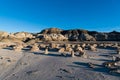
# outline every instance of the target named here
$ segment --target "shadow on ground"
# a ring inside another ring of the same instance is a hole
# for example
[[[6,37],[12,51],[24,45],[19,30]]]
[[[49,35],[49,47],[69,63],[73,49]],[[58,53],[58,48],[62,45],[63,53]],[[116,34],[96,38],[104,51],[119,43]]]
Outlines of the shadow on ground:
[[[32,52],[33,54],[38,55],[48,56],[57,57],[72,57],[68,54],[66,54],[66,56],[61,55],[60,53],[58,54],[51,53],[47,54],[36,52]]]
[[[72,63],[76,65],[68,65],[68,67],[81,68],[81,66],[87,70],[98,72],[100,72],[106,75],[117,76],[115,77],[120,77],[120,74],[118,73],[109,73],[110,69],[108,68],[103,67],[102,65],[94,64],[96,67],[94,68],[90,68],[88,64],[89,63],[79,62],[74,62]]]

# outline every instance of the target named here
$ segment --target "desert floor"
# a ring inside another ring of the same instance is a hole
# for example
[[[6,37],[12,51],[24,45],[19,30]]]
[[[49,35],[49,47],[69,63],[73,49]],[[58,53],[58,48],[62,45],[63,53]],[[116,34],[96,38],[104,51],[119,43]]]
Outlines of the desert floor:
[[[12,50],[6,49],[0,49],[0,80],[120,80],[120,74],[108,73],[108,69],[102,66],[102,64],[103,62],[112,60],[112,55],[115,55],[120,56],[114,53],[116,53],[114,49],[98,49],[98,51],[97,52],[93,52],[88,50],[86,50],[87,55],[89,55],[89,58],[75,57],[70,57],[69,55],[65,57],[60,55],[60,53],[56,52],[50,51],[48,55],[43,54],[44,51],[41,50],[37,52],[32,52],[26,51],[16,52]],[[90,68],[87,63],[90,62],[94,64],[95,66],[95,68]]]

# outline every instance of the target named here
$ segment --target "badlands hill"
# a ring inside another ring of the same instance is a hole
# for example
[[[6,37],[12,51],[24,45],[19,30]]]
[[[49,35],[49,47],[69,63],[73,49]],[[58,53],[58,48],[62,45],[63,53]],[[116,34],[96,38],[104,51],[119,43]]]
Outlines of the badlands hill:
[[[107,33],[106,31],[106,33],[104,32],[105,33],[100,32],[92,31],[77,29],[67,30],[63,30],[56,28],[47,28],[49,29],[45,29],[38,33],[34,33],[22,32],[12,33],[10,34],[6,32],[0,32],[0,41],[3,42],[9,41],[16,42],[31,42],[36,41],[34,42],[45,41],[120,41],[120,32],[117,32],[115,31]]]
[[[43,30],[39,33],[42,34],[54,34],[58,35],[58,34],[62,35],[67,38],[68,41],[120,41],[120,37],[118,36],[120,36],[120,32],[114,31],[108,33],[106,32],[102,33],[102,32],[91,31],[78,29],[66,30],[62,30],[55,28],[50,28],[48,29]]]

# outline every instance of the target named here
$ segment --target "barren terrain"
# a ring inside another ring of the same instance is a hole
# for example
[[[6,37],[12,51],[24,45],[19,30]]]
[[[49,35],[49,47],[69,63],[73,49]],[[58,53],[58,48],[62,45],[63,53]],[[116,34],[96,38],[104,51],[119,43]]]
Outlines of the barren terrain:
[[[120,80],[120,73],[109,73],[109,69],[104,67],[102,64],[107,61],[112,61],[112,55],[120,57],[120,55],[116,54],[116,50],[111,48],[98,48],[98,50],[94,52],[89,50],[85,50],[86,54],[90,57],[86,58],[76,56],[75,57],[71,57],[69,52],[67,52],[67,56],[62,56],[59,52],[55,51],[49,51],[49,54],[45,55],[44,52],[44,50],[40,50],[35,52],[25,51],[27,50],[22,50],[21,52],[17,52],[9,49],[10,48],[5,48],[7,49],[0,49],[0,80]],[[94,68],[92,68],[87,64],[90,63],[94,64]],[[119,65],[120,67],[120,64],[118,64]]]

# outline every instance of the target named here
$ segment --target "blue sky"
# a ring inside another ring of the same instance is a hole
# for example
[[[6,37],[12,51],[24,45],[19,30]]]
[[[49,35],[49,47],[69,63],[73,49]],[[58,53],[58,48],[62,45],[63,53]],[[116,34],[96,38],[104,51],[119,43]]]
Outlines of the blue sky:
[[[103,32],[106,31],[108,32],[113,30],[120,31],[120,0],[0,0],[0,29],[1,31],[16,32],[21,31],[34,32],[38,32],[45,28],[56,27],[62,29],[81,29],[94,30]]]

